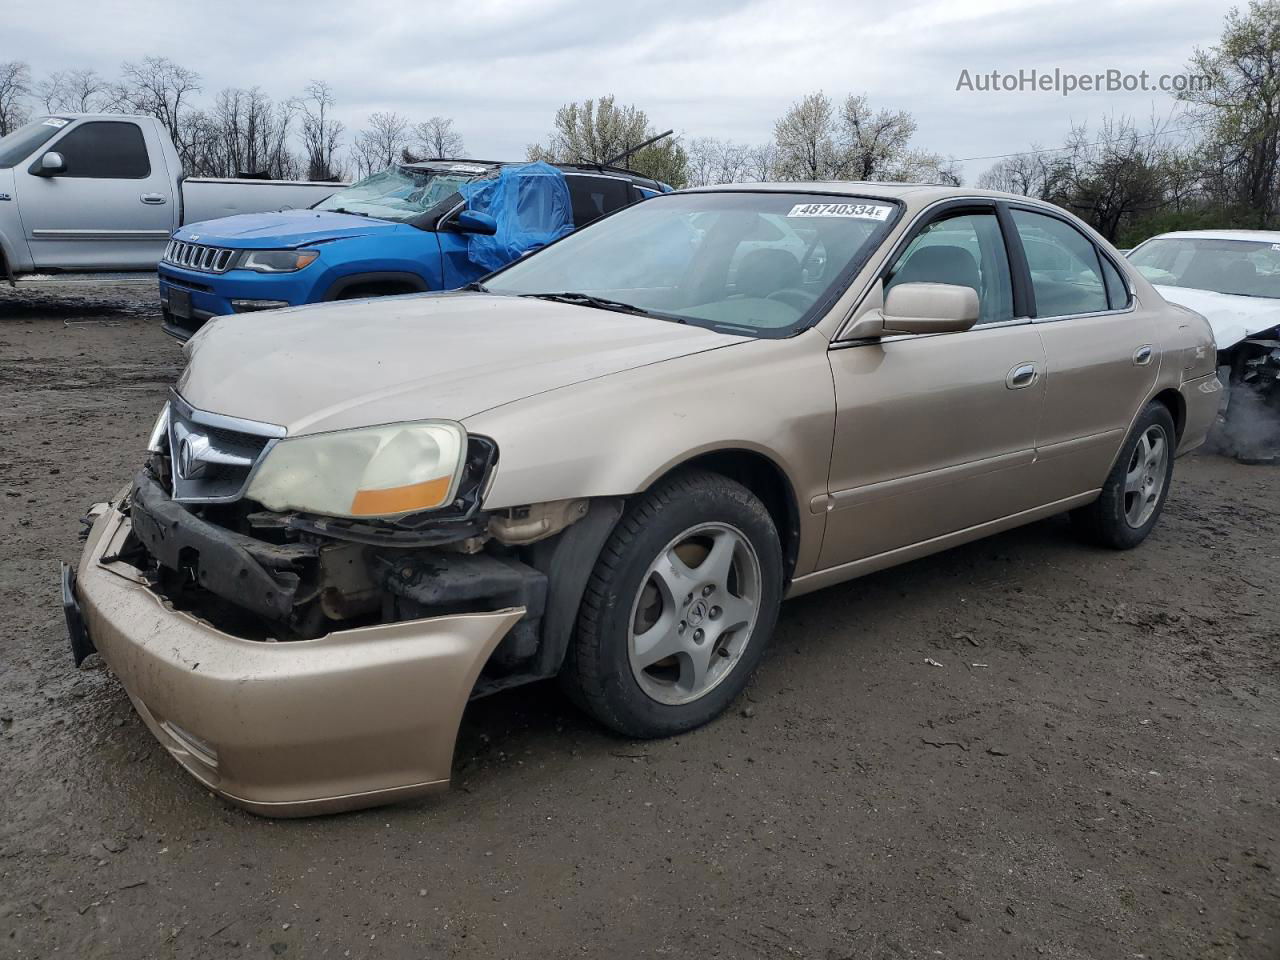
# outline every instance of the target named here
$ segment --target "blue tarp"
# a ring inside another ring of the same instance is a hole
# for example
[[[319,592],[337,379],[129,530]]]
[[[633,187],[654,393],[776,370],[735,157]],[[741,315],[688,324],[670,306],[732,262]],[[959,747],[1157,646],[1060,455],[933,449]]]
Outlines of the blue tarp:
[[[512,262],[528,251],[545,245],[571,232],[573,225],[570,195],[563,172],[545,163],[535,163],[502,168],[497,177],[474,181],[459,187],[468,209],[488,214],[497,222],[497,232],[494,236],[472,235],[468,238],[468,259],[490,272]]]

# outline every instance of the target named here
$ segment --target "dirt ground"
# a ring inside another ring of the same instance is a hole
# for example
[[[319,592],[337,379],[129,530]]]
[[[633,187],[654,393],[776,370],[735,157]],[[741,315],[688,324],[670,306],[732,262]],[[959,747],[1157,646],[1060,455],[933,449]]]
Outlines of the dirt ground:
[[[151,738],[98,658],[73,670],[58,603],[57,562],[77,557],[79,519],[89,503],[114,495],[142,459],[146,434],[182,359],[178,347],[159,331],[151,286],[0,290],[0,937],[0,957],[516,957],[1005,958],[1280,958],[1280,472],[1205,454],[1179,460],[1170,505],[1151,540],[1129,553],[1083,547],[1058,518],[787,604],[770,653],[745,697],[728,715],[696,733],[660,743],[620,741],[579,715],[549,683],[492,697],[469,708],[455,759],[454,789],[430,800],[325,819],[268,822],[231,808],[201,789]]]

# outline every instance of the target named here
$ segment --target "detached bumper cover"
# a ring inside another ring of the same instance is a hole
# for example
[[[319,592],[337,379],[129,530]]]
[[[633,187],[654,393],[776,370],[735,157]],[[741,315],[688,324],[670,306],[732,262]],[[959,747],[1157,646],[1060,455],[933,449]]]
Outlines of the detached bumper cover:
[[[112,560],[130,530],[130,521],[113,507],[96,519],[73,586],[89,637],[123,684],[143,720],[168,752],[205,786],[238,805],[267,816],[304,816],[364,807],[428,793],[447,786],[458,725],[479,672],[497,644],[524,614],[523,607],[483,614],[464,614],[342,631],[315,640],[269,643],[239,639],[167,606],[127,564]]]

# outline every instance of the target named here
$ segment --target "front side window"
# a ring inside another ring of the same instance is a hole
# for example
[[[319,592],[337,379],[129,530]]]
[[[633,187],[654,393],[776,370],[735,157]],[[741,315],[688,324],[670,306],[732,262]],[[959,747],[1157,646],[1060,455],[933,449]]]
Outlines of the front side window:
[[[1144,244],[1130,255],[1130,261],[1149,282],[1157,285],[1192,288],[1231,295],[1280,299],[1280,244],[1264,241],[1188,237],[1184,238],[1158,238]]]
[[[144,179],[150,176],[150,164],[142,131],[135,123],[121,121],[94,121],[79,125],[50,148],[62,154],[66,167],[59,177],[105,179]]]
[[[334,194],[315,205],[314,209],[345,213],[398,222],[414,220],[457,193],[459,187],[489,172],[486,167],[462,164],[436,167],[416,167],[394,166],[364,179]]]
[[[1026,255],[1036,304],[1036,317],[1046,318],[1107,311],[1109,307],[1098,254],[1092,242],[1074,227],[1055,217],[1015,208],[1011,213]]]
[[[642,310],[674,320],[763,337],[787,336],[807,326],[833,289],[862,264],[882,240],[897,211],[896,202],[848,196],[739,191],[660,195],[610,216],[509,267],[484,282],[490,291],[531,297],[570,293],[613,301],[615,306]]]
[[[890,270],[885,283],[886,296],[893,286],[903,283],[941,283],[971,287],[977,292],[980,306],[978,325],[1011,320],[1014,316],[1011,277],[1007,252],[998,220],[994,212],[981,212],[945,217],[928,224],[911,242]]]

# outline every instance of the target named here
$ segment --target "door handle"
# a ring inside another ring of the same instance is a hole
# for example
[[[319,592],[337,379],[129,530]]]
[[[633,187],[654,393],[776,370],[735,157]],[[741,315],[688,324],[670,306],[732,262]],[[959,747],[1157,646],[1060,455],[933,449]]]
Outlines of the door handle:
[[[1135,365],[1142,366],[1148,365],[1151,361],[1153,357],[1153,347],[1149,344],[1145,344],[1137,349],[1134,353],[1132,358]]]
[[[163,194],[157,193],[145,193],[140,196],[141,203],[156,205],[166,203],[166,198]]]
[[[1009,389],[1019,389],[1027,387],[1035,383],[1038,378],[1038,369],[1035,363],[1024,363],[1016,366],[1007,374],[1006,385]]]

